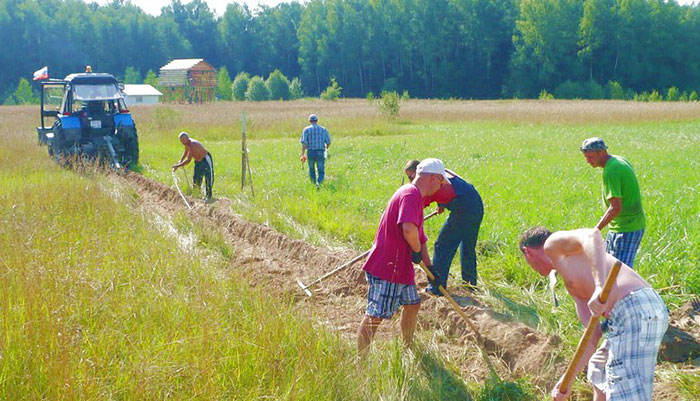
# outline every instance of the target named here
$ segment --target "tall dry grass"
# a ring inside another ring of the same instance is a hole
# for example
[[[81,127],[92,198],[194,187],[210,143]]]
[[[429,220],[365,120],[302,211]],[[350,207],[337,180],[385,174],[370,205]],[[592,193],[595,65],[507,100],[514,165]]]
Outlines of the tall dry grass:
[[[384,135],[411,132],[411,128],[403,126],[406,122],[416,123],[450,123],[488,121],[515,123],[590,124],[625,123],[642,123],[686,120],[700,118],[700,102],[642,102],[620,101],[554,100],[548,101],[530,100],[461,101],[457,100],[429,100],[413,99],[402,101],[397,124],[390,123],[375,104],[361,99],[345,99],[334,101],[312,100],[257,102],[221,102],[203,105],[165,105],[132,107],[135,117],[149,131],[174,130],[188,130],[195,134],[228,138],[238,138],[241,130],[241,117],[244,111],[248,118],[248,132],[251,138],[297,137],[309,114],[318,113],[321,124],[332,128],[332,133],[339,136]]]

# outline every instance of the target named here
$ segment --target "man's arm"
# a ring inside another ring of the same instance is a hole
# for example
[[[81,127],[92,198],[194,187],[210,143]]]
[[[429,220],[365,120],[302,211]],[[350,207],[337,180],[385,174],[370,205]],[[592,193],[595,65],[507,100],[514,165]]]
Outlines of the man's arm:
[[[621,198],[613,197],[608,200],[609,206],[605,213],[595,227],[596,229],[601,230],[609,224],[614,218],[618,216],[622,208],[621,203]]]
[[[191,148],[187,147],[186,148],[178,163],[172,166],[173,170],[188,164],[191,160],[192,158],[191,154],[190,149]]]
[[[308,139],[307,129],[305,128],[302,133],[302,136],[300,141],[302,146],[301,151],[301,155],[300,159],[302,163],[307,159],[306,154],[307,149]]]
[[[402,227],[403,235],[409,246],[413,252],[422,252],[422,246],[420,242],[420,239],[418,227],[414,224],[409,222],[404,222],[406,223],[402,223]],[[426,252],[427,255],[427,249]]]

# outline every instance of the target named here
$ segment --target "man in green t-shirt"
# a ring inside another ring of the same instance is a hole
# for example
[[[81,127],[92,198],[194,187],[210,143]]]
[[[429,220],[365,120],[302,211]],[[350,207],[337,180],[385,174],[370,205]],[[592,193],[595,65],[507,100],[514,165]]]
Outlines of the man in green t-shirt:
[[[603,168],[603,201],[607,209],[595,227],[600,230],[609,225],[606,241],[606,251],[630,267],[633,267],[638,248],[644,233],[645,225],[645,217],[643,209],[640,190],[634,169],[627,160],[619,156],[608,154],[606,145],[602,138],[593,137],[585,140],[580,148],[589,164],[595,168]]]

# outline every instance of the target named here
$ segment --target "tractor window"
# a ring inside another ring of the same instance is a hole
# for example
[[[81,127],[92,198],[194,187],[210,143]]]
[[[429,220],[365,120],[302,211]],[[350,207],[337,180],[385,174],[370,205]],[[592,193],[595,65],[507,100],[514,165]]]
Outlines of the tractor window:
[[[112,84],[106,85],[76,85],[73,87],[74,97],[75,100],[87,101],[96,100],[108,100],[120,98],[121,96],[116,85]]]
[[[48,111],[50,110],[59,111],[63,98],[64,84],[59,85],[44,85],[43,90],[43,98],[44,110]]]

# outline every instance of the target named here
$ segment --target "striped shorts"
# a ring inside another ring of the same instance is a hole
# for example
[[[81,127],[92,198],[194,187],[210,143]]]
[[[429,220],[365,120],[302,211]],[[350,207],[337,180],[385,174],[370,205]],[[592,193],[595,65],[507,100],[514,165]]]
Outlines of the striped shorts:
[[[652,387],[659,346],[668,326],[669,318],[665,304],[656,292],[651,288],[643,288],[632,292],[614,305],[609,318],[604,341],[592,357],[588,365],[588,380],[606,394],[607,401],[652,401]]]
[[[644,233],[644,229],[632,232],[608,232],[606,239],[606,252],[610,254],[631,268],[633,267],[636,255]]]
[[[394,283],[380,279],[366,272],[367,281],[369,285],[366,313],[369,316],[386,319],[390,319],[398,310],[401,305],[411,305],[420,304],[420,299],[415,284],[411,285],[400,284]]]

